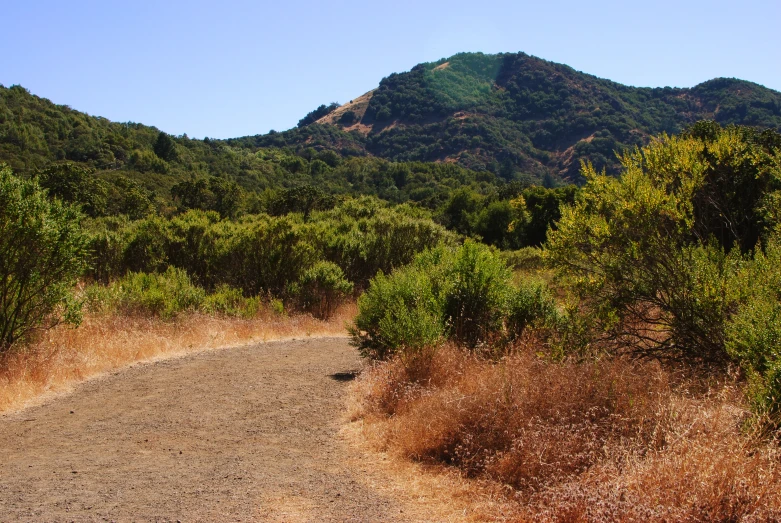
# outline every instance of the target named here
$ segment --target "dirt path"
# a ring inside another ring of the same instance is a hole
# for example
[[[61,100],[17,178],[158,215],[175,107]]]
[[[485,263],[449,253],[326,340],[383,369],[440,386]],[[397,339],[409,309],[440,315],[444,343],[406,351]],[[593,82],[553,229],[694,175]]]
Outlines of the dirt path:
[[[362,460],[340,432],[346,383],[343,379],[361,366],[357,355],[344,338],[325,338],[271,343],[208,352],[132,367],[116,374],[87,382],[73,393],[37,407],[0,418],[0,521],[436,521],[424,506],[416,506],[415,492],[400,495],[388,487],[382,473]]]

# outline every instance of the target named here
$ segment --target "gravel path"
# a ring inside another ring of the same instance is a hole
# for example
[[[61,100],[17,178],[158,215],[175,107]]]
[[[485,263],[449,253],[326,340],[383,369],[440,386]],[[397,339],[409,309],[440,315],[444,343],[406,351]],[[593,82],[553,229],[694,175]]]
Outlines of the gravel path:
[[[276,342],[200,353],[138,366],[83,384],[73,393],[34,408],[0,418],[0,521],[430,521],[423,508],[414,506],[414,492],[405,500],[385,487],[385,478],[340,436],[347,380],[360,366],[359,357],[343,337]]]

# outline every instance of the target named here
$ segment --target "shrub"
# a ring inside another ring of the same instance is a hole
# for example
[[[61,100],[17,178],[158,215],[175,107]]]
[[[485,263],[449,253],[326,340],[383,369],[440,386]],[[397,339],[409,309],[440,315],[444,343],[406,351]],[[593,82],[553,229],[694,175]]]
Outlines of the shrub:
[[[182,312],[199,310],[207,297],[204,290],[194,285],[185,271],[170,267],[162,274],[146,273],[130,273],[121,279],[106,287],[94,286],[86,291],[89,306],[93,310],[106,312],[116,310],[130,314],[147,314],[169,319]]]
[[[695,136],[663,137],[642,149],[624,155],[622,162],[624,171],[619,180],[597,174],[590,165],[583,168],[587,182],[573,206],[563,208],[557,231],[550,231],[547,253],[563,282],[579,297],[589,313],[599,322],[607,340],[645,354],[720,364],[730,360],[724,346],[724,326],[731,309],[727,288],[729,278],[741,264],[741,252],[748,252],[766,231],[765,194],[777,185],[781,174],[774,151],[764,142],[770,139],[747,128],[718,128],[709,139]]]
[[[380,273],[371,281],[367,290],[358,300],[359,311],[350,330],[354,343],[358,348],[362,356],[374,359],[385,359],[399,350],[418,350],[435,343],[443,337],[445,330],[443,319],[441,299],[433,286],[431,277],[419,266],[410,266],[396,271],[389,276]]]
[[[507,311],[508,293],[510,286],[510,273],[503,261],[486,246],[468,239],[452,258],[452,265],[445,270],[445,278],[448,284],[443,295],[443,311],[453,337],[457,340],[474,346],[483,341],[492,333],[500,331]]]
[[[345,279],[343,271],[332,262],[321,261],[303,273],[298,282],[292,285],[290,291],[296,298],[300,306],[320,319],[328,319],[336,308],[353,291],[353,284]]]
[[[87,240],[80,227],[81,216],[77,209],[57,201],[50,201],[36,182],[18,179],[7,167],[0,167],[0,352],[6,350],[14,343],[25,338],[36,329],[49,328],[62,321],[77,322],[80,307],[72,298],[71,292],[78,278],[85,268],[87,257]]]
[[[261,301],[259,297],[254,297],[248,298],[244,297],[241,291],[224,284],[220,284],[211,294],[207,295],[203,303],[202,308],[206,313],[217,313],[229,316],[238,316],[248,318],[254,317],[260,309]]]
[[[781,426],[781,246],[773,240],[764,253],[759,251],[751,262],[746,263],[735,279],[733,288],[739,304],[735,313],[726,325],[726,347],[729,354],[740,362],[748,377],[748,390],[749,402],[758,420],[774,428]]]
[[[158,217],[153,217],[134,223],[132,230],[128,231],[129,240],[124,252],[123,267],[127,270],[137,272],[155,272],[164,270],[168,265],[168,259],[166,249],[169,239],[169,224],[165,219]]]
[[[371,280],[368,289],[358,302],[359,311],[351,330],[353,341],[365,356],[383,360],[395,352],[418,351],[448,337],[473,347],[495,335],[501,334],[508,304],[508,293],[511,288],[509,271],[496,254],[484,245],[469,241],[454,251],[445,246],[425,251],[417,256],[411,265],[397,270],[388,276],[381,273]]]
[[[215,237],[213,251],[210,255],[215,281],[229,284],[242,290],[245,295],[255,296],[265,292],[280,297],[287,289],[290,283],[297,281],[301,276],[317,259],[317,254],[313,246],[307,239],[300,222],[295,216],[290,216],[275,218],[259,215],[238,223],[222,222],[211,230]]]
[[[506,322],[507,335],[511,339],[520,337],[528,327],[540,326],[555,327],[560,323],[561,319],[552,296],[544,282],[533,280],[522,280],[517,289],[514,289],[509,299],[509,310]]]

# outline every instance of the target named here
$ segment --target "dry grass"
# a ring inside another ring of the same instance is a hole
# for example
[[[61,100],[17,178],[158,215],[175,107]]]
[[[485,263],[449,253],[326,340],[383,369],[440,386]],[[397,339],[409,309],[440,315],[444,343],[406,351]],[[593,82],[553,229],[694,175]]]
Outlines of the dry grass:
[[[444,347],[431,356],[412,361],[396,360],[375,366],[356,381],[352,417],[363,419],[367,437],[379,448],[403,459],[454,466],[466,476],[497,482],[516,502],[516,521],[776,521],[781,519],[781,471],[776,443],[753,441],[740,430],[746,415],[740,387],[734,380],[693,379],[654,363],[619,358],[587,363],[550,363],[539,359],[528,345],[499,362],[487,362],[454,347]]]
[[[37,342],[21,350],[0,357],[0,413],[17,410],[38,402],[51,395],[68,391],[75,384],[84,380],[137,362],[202,350],[291,337],[345,334],[345,322],[352,319],[355,313],[355,304],[349,304],[341,307],[329,321],[319,321],[308,315],[281,316],[268,311],[253,319],[223,318],[198,314],[182,316],[175,321],[166,322],[156,318],[140,317],[88,315],[79,328],[59,327],[48,332]]]

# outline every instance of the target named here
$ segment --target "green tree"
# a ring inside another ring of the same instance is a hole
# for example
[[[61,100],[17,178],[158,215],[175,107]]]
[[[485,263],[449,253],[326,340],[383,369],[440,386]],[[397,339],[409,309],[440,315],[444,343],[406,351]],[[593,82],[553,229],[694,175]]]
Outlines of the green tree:
[[[9,349],[15,342],[25,339],[35,330],[49,328],[63,321],[77,322],[79,309],[71,294],[77,279],[85,268],[87,256],[87,240],[79,225],[81,217],[76,208],[57,200],[50,201],[35,180],[20,180],[5,166],[0,171],[0,351]]]
[[[65,162],[52,165],[41,171],[38,176],[40,185],[48,191],[49,196],[58,198],[67,203],[81,205],[82,211],[91,216],[105,215],[107,202],[107,190],[106,185],[94,177],[93,170],[72,162]]]
[[[162,131],[158,135],[158,136],[153,147],[154,152],[158,157],[167,162],[171,162],[177,159],[176,143],[169,135]]]

